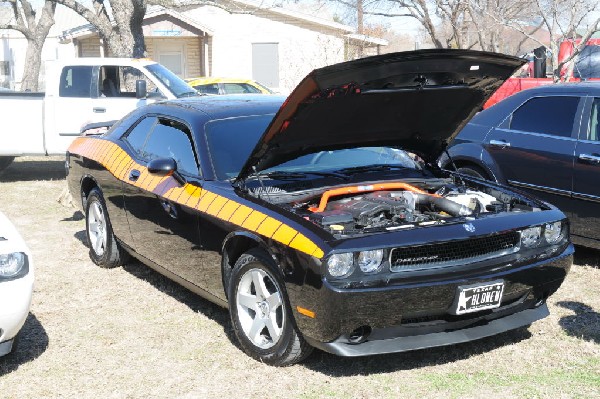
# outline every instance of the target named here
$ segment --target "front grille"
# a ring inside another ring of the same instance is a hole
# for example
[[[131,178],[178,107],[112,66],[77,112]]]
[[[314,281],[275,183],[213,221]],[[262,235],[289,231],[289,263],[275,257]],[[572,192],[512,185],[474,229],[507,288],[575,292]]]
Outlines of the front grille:
[[[435,267],[445,267],[492,258],[516,252],[519,248],[520,238],[519,232],[514,231],[498,234],[482,237],[417,246],[396,248],[392,249],[390,255],[390,269],[395,272]]]

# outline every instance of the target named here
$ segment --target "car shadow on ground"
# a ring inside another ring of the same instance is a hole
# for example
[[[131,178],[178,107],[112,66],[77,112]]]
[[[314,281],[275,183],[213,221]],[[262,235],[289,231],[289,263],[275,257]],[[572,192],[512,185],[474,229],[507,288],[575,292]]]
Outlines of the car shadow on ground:
[[[593,342],[600,345],[600,313],[597,312],[592,308],[584,303],[572,301],[562,301],[557,303],[558,306],[568,309],[574,312],[574,315],[564,316],[559,320],[559,324],[563,329],[567,335]]]
[[[0,182],[38,181],[58,180],[65,179],[66,175],[65,168],[65,162],[63,161],[46,160],[42,161],[35,161],[15,161],[7,168],[0,172]]]
[[[586,265],[591,266],[596,268],[600,268],[600,250],[588,248],[586,247],[576,246],[574,257],[574,264],[579,265]]]
[[[49,338],[44,328],[33,313],[29,313],[24,325],[18,335],[17,343],[13,347],[13,351],[9,354],[0,358],[0,377],[15,370],[20,366],[33,360],[40,356],[47,349],[49,342]]]
[[[331,376],[346,376],[394,371],[404,369],[412,369],[451,362],[488,352],[503,346],[516,343],[531,337],[531,333],[525,328],[516,330],[474,342],[445,347],[396,354],[372,356],[359,358],[343,358],[317,350],[301,364],[309,369]],[[241,350],[230,323],[229,315],[227,310],[195,294],[137,261],[132,259],[127,265],[123,266],[124,270],[141,279],[148,282],[160,291],[186,305],[195,312],[202,314],[221,325],[232,344]]]

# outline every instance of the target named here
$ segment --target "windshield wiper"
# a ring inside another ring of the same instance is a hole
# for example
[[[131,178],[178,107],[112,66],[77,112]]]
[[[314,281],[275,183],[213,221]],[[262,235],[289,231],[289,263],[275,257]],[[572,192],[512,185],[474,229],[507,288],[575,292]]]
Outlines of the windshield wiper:
[[[366,172],[372,172],[394,170],[408,169],[408,167],[400,165],[380,164],[376,164],[372,165],[368,165],[353,167],[344,168],[336,171],[343,174],[352,174]]]

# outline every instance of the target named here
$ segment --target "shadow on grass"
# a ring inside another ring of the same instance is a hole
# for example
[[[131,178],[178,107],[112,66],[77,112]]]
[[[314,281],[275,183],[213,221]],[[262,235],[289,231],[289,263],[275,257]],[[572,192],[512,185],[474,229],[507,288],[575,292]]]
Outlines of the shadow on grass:
[[[11,353],[3,357],[0,357],[0,377],[15,370],[20,366],[33,360],[40,356],[47,348],[49,343],[49,339],[45,330],[34,314],[29,313],[24,325],[18,335],[18,338]]]
[[[576,246],[576,250],[574,256],[574,264],[579,265],[586,265],[591,266],[596,268],[600,268],[600,250],[588,248],[586,247]]]
[[[331,376],[350,376],[360,374],[368,374],[421,368],[428,366],[449,363],[483,353],[530,338],[532,334],[525,328],[515,330],[473,342],[450,346],[403,353],[356,358],[343,358],[317,350],[301,364],[311,370]],[[242,350],[231,327],[229,315],[227,310],[197,295],[146,266],[135,260],[131,260],[128,264],[124,266],[124,270],[136,277],[148,282],[157,289],[184,304],[194,311],[203,315],[220,324],[233,345]]]
[[[42,161],[15,161],[10,166],[0,173],[0,182],[38,181],[59,180],[65,179],[66,175],[64,161],[48,160]]]
[[[557,303],[557,305],[570,310],[574,312],[574,315],[564,316],[559,320],[559,324],[568,335],[590,341],[590,340],[600,345],[600,314],[596,312],[589,306],[580,302],[570,301],[562,301]]]
[[[158,290],[168,295],[187,306],[196,313],[200,313],[223,326],[223,329],[228,338],[237,345],[234,333],[230,326],[229,314],[227,310],[203,298],[145,265],[135,259],[130,259],[128,263],[122,267],[123,269],[134,276],[148,282]]]

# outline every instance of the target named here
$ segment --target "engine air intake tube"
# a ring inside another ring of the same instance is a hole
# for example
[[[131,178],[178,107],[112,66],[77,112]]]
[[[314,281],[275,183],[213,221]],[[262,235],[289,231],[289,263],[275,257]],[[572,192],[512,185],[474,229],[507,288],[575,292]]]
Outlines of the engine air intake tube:
[[[414,192],[410,194],[412,194],[415,198],[417,204],[424,205],[428,204],[433,206],[437,209],[445,212],[452,216],[467,216],[472,215],[473,211],[469,208],[463,205],[447,199],[443,197],[435,196],[427,194],[415,193]]]

